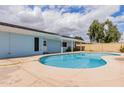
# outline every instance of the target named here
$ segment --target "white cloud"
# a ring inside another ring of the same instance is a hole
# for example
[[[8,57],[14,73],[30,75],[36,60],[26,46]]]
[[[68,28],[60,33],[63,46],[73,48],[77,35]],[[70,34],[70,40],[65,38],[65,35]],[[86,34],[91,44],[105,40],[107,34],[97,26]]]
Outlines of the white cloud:
[[[46,20],[48,21],[44,24],[48,25],[46,24],[51,23],[53,24],[48,24],[51,26],[48,26],[46,30],[55,32],[63,34],[71,35],[72,34],[81,35],[83,38],[88,39],[88,37],[86,35],[88,28],[91,23],[94,19],[100,19],[98,20],[103,21],[108,18],[114,13],[118,11],[119,11],[119,6],[94,6],[96,7],[92,6],[87,6],[85,7],[89,9],[86,9],[86,10],[85,14],[75,13],[66,13],[62,15],[59,13],[55,11],[47,11],[48,15],[47,13],[47,16],[44,16],[44,20]]]
[[[11,23],[13,23],[30,27],[33,27],[39,29],[62,34],[66,35],[70,35],[74,34],[75,35],[79,35],[83,37],[84,39],[88,40],[88,36],[86,34],[89,26],[94,19],[99,19],[102,23],[105,19],[110,18],[115,22],[120,20],[124,18],[124,17],[120,16],[120,19],[119,17],[115,19],[111,17],[112,14],[120,10],[120,6],[84,6],[85,10],[84,13],[68,13],[60,14],[67,9],[72,6],[50,6],[48,7],[50,8],[45,11],[41,11],[42,6],[35,6],[33,10],[30,7],[26,6],[0,6],[0,21],[5,21]],[[79,8],[83,6],[78,6]],[[60,10],[58,9],[63,8]]]
[[[24,10],[18,13],[18,17],[20,18],[20,21],[30,24],[31,22],[32,24],[37,22],[37,23],[41,21],[42,21],[42,16],[41,9],[39,7],[35,7],[34,10]]]
[[[117,26],[119,30],[119,31],[123,32],[124,30],[124,15],[119,15],[121,16],[111,17],[108,19],[112,20],[115,25],[117,25]],[[123,36],[123,38],[124,38],[124,37]]]

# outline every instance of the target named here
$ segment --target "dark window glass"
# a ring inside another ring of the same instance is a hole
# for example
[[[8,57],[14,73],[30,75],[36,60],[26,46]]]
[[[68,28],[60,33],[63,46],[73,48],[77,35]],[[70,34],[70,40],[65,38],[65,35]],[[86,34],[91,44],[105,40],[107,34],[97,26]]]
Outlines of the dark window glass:
[[[40,38],[36,37],[34,39],[34,51],[39,51],[39,39]]]
[[[47,42],[45,40],[43,43],[43,46],[47,46]]]
[[[67,42],[63,42],[63,47],[67,47]]]

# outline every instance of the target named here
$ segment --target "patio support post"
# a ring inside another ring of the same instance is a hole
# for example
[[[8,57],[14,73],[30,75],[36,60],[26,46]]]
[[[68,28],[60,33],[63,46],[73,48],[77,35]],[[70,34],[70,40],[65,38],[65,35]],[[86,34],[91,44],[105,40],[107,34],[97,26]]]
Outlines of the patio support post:
[[[44,53],[44,47],[43,42],[44,44],[44,38],[42,36],[42,53]]]
[[[63,39],[61,37],[61,53],[63,53]]]
[[[74,45],[72,40],[71,43],[71,52],[73,52],[73,45]]]
[[[81,47],[82,49],[81,45],[82,43],[80,41],[80,51],[82,50]]]

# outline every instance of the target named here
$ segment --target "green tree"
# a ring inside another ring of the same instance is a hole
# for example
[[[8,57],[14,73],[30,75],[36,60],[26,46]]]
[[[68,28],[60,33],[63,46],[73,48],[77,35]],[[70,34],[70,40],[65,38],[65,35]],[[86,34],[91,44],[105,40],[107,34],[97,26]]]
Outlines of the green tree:
[[[104,30],[106,34],[104,40],[105,43],[116,42],[118,42],[120,40],[121,34],[118,30],[116,26],[114,25],[113,25],[112,21],[111,21],[107,19],[103,24],[105,27],[105,25],[108,26],[108,29],[104,29]]]
[[[99,23],[99,21],[98,20],[94,20],[90,26],[88,31],[88,35],[91,42],[103,42],[104,35],[103,31],[104,27],[103,29],[103,24]]]
[[[90,26],[88,31],[88,35],[91,42],[96,42],[101,43],[105,42],[106,43],[114,42],[118,42],[121,36],[121,35],[116,26],[114,25],[113,25],[112,21],[111,21],[107,19],[104,23],[101,23],[97,21],[99,20],[94,20]]]

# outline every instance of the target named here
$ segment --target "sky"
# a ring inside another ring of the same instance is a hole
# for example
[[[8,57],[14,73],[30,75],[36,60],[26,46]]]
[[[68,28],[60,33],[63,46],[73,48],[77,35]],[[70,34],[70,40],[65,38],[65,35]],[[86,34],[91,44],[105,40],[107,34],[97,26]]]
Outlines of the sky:
[[[120,32],[124,32],[124,6],[122,5],[112,5],[106,6],[108,5],[102,6],[101,5],[97,6],[93,5],[77,6],[57,5],[46,5],[36,6],[32,5],[22,6],[9,6],[1,5],[0,8],[0,21],[18,25],[24,26],[32,28],[38,29],[49,32],[57,33],[63,35],[71,36],[72,37],[77,36],[81,36],[85,41],[89,41],[87,34],[88,29],[93,20],[97,19],[98,20],[103,23],[106,19],[110,19],[117,27]]]

